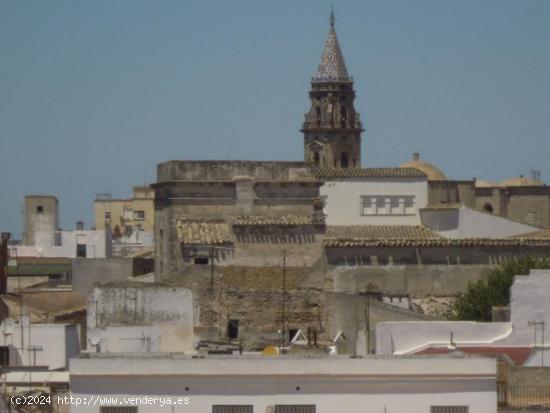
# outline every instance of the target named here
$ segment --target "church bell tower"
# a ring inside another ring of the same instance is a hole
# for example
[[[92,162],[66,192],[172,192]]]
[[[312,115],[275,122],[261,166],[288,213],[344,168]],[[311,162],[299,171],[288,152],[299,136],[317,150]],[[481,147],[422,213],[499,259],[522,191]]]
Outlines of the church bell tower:
[[[330,28],[317,73],[312,79],[309,95],[311,103],[311,109],[305,115],[305,121],[303,125],[305,161],[317,167],[324,168],[348,168],[361,167],[361,135],[362,129],[359,116],[354,107],[355,92],[353,88],[353,78],[348,75],[345,63],[337,38],[334,25],[334,12],[330,17]]]

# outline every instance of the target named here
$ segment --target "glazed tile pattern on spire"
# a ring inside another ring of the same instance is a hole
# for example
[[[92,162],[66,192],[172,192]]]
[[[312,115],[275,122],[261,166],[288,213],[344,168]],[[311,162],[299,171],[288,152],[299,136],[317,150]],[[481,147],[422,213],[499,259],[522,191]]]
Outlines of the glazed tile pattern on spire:
[[[331,25],[329,33],[323,52],[320,64],[317,72],[312,81],[322,82],[325,81],[351,81],[352,79],[348,74],[344,59],[338,41],[334,27]]]

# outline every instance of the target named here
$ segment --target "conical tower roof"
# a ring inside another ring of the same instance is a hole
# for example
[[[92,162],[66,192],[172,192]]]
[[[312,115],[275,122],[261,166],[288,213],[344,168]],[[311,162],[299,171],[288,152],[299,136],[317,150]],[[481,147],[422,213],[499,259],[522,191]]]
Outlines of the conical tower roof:
[[[334,26],[334,14],[332,11],[330,18],[330,28],[321,59],[317,72],[313,78],[313,81],[321,82],[326,81],[351,81],[352,79],[348,74],[345,62],[338,41]]]

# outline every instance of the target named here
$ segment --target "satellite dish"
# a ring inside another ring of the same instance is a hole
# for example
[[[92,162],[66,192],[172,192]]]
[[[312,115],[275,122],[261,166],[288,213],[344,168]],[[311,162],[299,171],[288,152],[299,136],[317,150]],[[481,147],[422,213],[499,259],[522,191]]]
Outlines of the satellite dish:
[[[101,330],[97,328],[93,328],[90,332],[88,339],[90,343],[94,346],[98,345],[101,341],[102,337],[101,336]]]
[[[2,323],[0,327],[1,330],[4,335],[8,335],[12,334],[15,328],[15,320],[11,318],[6,318]]]

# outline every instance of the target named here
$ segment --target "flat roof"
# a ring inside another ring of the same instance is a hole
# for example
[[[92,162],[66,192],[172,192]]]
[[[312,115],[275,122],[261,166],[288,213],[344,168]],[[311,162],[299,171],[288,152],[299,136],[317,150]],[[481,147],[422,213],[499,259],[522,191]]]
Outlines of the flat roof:
[[[93,375],[114,376],[123,375],[232,376],[246,375],[271,376],[303,375],[346,376],[416,376],[420,377],[433,376],[496,376],[496,358],[464,355],[396,356],[370,356],[361,358],[345,356],[309,357],[287,356],[237,356],[233,355],[200,357],[174,353],[82,353],[78,357],[70,360],[70,375]]]

